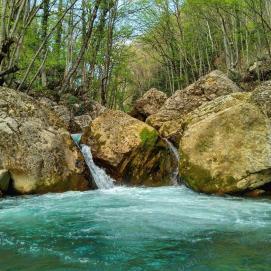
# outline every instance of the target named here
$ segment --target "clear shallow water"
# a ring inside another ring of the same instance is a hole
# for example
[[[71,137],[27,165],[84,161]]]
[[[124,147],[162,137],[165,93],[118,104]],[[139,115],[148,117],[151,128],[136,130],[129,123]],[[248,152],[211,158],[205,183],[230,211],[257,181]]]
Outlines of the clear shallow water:
[[[144,270],[217,271],[258,271],[271,269],[271,200],[257,200],[213,197],[196,194],[183,187],[149,189],[137,188],[115,188],[111,190],[84,192],[70,192],[63,194],[52,194],[41,196],[4,199],[0,201],[0,271],[14,270],[65,271],[79,270],[98,271],[102,270],[115,271],[125,270],[138,271]]]

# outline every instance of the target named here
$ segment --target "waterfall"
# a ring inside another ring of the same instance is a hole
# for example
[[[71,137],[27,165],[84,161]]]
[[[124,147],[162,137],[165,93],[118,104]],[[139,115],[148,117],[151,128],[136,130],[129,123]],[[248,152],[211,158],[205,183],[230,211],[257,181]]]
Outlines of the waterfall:
[[[165,137],[164,139],[168,146],[171,152],[175,158],[177,162],[177,165],[175,169],[172,174],[172,179],[175,184],[177,184],[179,179],[179,164],[180,158],[179,153],[175,146],[168,140]]]
[[[109,189],[113,187],[114,187],[114,180],[106,174],[106,172],[101,168],[100,168],[94,163],[90,147],[86,145],[82,144],[81,146],[81,150],[86,162],[86,163],[90,170],[92,176],[98,189]]]
[[[89,169],[95,183],[98,189],[109,189],[114,187],[114,180],[109,176],[106,173],[102,168],[100,168],[94,163],[93,158],[90,147],[81,143],[80,147],[79,147],[81,136],[81,134],[73,134],[72,137],[77,146],[81,149],[82,154]]]

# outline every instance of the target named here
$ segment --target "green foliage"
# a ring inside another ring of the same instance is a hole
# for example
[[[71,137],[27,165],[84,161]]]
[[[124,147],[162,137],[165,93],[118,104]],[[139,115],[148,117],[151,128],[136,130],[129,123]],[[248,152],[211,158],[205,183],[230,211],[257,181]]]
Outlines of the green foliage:
[[[157,141],[158,137],[158,135],[157,131],[153,129],[151,130],[147,128],[143,128],[143,129],[140,134],[140,138],[143,146],[148,147],[153,147]]]
[[[220,69],[230,75],[234,73],[236,81],[241,79],[240,74],[244,73],[252,62],[265,55],[271,58],[271,30],[270,11],[271,5],[270,1],[262,0],[251,1],[249,0],[187,0],[183,1],[179,0],[175,1],[167,0],[155,1],[149,0],[150,8],[144,13],[143,20],[146,26],[139,40],[140,45],[149,55],[157,60],[159,71],[155,69],[152,73],[152,78],[147,80],[153,82],[153,87],[156,87],[170,94],[177,89],[183,88],[194,81],[199,77],[214,69]],[[139,87],[144,91],[147,87],[141,84]]]
[[[68,104],[72,106],[73,105],[77,103],[78,103],[79,100],[78,97],[71,95],[69,95],[68,98]]]
[[[30,24],[25,24],[26,16],[30,9],[25,8],[20,17],[16,30],[11,34],[12,27],[16,25],[13,17],[7,16],[12,13],[12,7],[9,1],[5,18],[8,34],[12,35],[15,41],[4,62],[0,63],[3,69],[15,63],[20,69],[15,75],[11,75],[6,81],[12,85],[16,82],[24,81],[25,88],[32,84],[31,89],[42,90],[50,89],[58,95],[67,76],[79,59],[79,64],[69,80],[67,90],[74,97],[70,103],[76,103],[85,98],[101,101],[104,93],[105,105],[109,107],[129,111],[133,101],[150,88],[155,87],[165,92],[169,95],[193,82],[199,77],[214,69],[220,69],[233,76],[237,82],[252,62],[265,57],[271,58],[271,23],[270,18],[271,2],[266,0],[174,0],[101,1],[93,25],[92,34],[80,59],[80,53],[86,39],[87,30],[91,23],[91,15],[96,1],[78,0],[74,8],[68,9],[71,1],[58,0],[49,2],[49,9],[48,25],[44,24],[45,8],[40,8]],[[44,32],[49,33],[53,30],[44,47],[35,59],[27,77],[26,72],[44,40]],[[40,1],[29,1],[31,9],[36,7]],[[63,20],[57,25],[58,20],[64,15]]]

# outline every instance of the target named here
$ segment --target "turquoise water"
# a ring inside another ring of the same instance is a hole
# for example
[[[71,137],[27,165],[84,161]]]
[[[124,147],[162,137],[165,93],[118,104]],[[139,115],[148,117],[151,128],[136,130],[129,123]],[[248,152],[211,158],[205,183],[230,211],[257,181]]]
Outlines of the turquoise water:
[[[271,270],[271,200],[254,200],[248,199],[213,197],[197,194],[183,187],[173,187],[171,188],[116,188],[106,191],[70,192],[62,194],[50,194],[42,196],[32,196],[4,199],[0,201],[0,271],[37,270],[41,271],[104,270],[113,271],[127,270],[136,271],[161,270],[200,271],[252,271]]]

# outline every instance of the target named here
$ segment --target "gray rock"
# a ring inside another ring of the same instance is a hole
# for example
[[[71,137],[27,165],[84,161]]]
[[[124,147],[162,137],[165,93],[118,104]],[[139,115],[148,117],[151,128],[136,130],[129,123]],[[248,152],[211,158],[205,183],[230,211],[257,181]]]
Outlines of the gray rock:
[[[13,189],[19,193],[23,194],[34,193],[59,192],[71,190],[85,190],[89,188],[89,183],[85,175],[87,171],[85,163],[80,151],[76,148],[64,123],[56,113],[47,106],[44,106],[29,96],[25,94],[8,88],[0,87],[0,168],[5,169],[9,171],[12,179]]]
[[[140,120],[145,121],[147,117],[157,113],[164,104],[167,99],[167,95],[164,93],[154,88],[153,88],[149,90],[142,96],[142,97],[135,102],[134,106],[130,115]]]
[[[197,81],[193,84],[182,90],[176,91],[174,95],[167,99],[165,103],[160,110],[156,113],[147,118],[146,122],[153,127],[159,130],[159,133],[164,137],[173,140],[178,146],[182,132],[179,128],[181,123],[187,114],[197,108],[203,104],[216,98],[225,95],[232,93],[241,91],[240,88],[223,73],[220,71],[216,70],[202,77]]]
[[[76,131],[78,132],[83,131],[85,128],[89,126],[91,121],[92,121],[92,119],[90,115],[85,114],[85,115],[78,116],[74,117],[74,121],[76,125],[80,128],[80,131]]]

